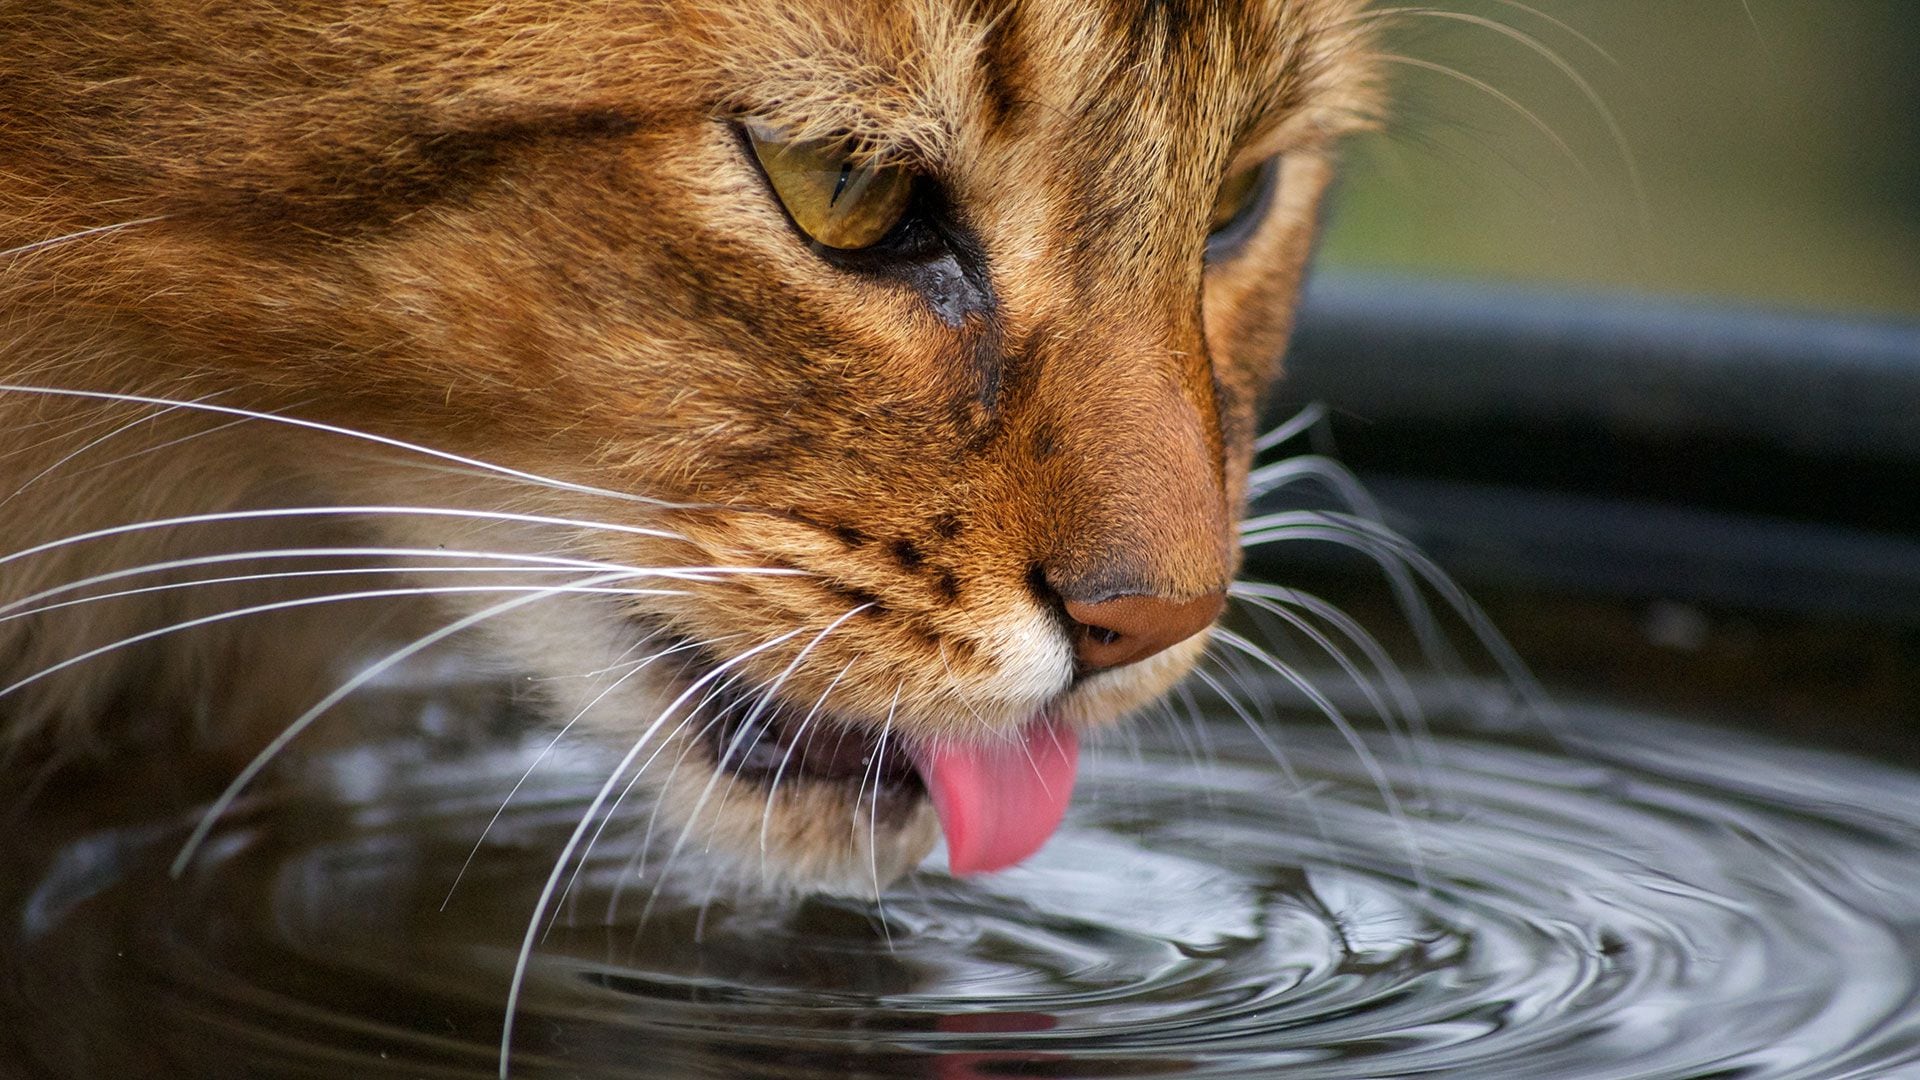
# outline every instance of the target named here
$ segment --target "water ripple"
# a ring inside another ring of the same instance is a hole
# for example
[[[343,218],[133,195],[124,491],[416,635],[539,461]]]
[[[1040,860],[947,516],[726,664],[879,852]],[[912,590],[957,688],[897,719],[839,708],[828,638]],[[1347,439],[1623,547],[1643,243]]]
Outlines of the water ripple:
[[[696,860],[665,883],[634,881],[638,818],[624,841],[603,841],[543,945],[531,975],[513,1068],[520,1077],[1276,1077],[1462,1076],[1835,1078],[1920,1072],[1920,776],[1891,767],[1660,720],[1587,710],[1574,726],[1606,737],[1570,750],[1464,731],[1439,736],[1431,785],[1377,742],[1399,795],[1425,810],[1397,823],[1344,741],[1306,720],[1282,729],[1297,790],[1252,736],[1228,723],[1093,753],[1068,827],[1035,861],[1004,875],[962,882],[929,868],[873,904],[761,899],[722,889]],[[0,1046],[33,1077],[489,1077],[513,951],[546,866],[598,778],[587,760],[542,770],[517,800],[443,913],[444,895],[526,747],[446,761],[383,747],[340,756],[314,773],[352,781],[234,814],[188,881],[169,881],[164,868],[192,815],[142,818],[140,792],[113,783],[77,796],[92,824],[37,822],[4,844],[8,1032]],[[120,825],[101,829],[100,805],[121,807]]]

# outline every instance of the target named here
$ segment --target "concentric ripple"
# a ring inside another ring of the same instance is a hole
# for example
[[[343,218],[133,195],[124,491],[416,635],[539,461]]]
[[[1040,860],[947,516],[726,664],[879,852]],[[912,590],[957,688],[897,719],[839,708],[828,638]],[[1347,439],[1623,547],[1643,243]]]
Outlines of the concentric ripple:
[[[779,899],[738,894],[715,865],[652,834],[643,812],[608,827],[535,956],[510,1064],[515,1077],[1501,1077],[1839,1077],[1920,1073],[1920,776],[1875,763],[1591,708],[1570,718],[1590,742],[1568,748],[1466,730],[1439,735],[1424,769],[1370,740],[1408,813],[1395,816],[1346,741],[1306,716],[1258,733],[1224,718],[1094,747],[1068,826],[1036,860],[1005,875],[960,882],[930,868],[872,902]],[[495,1075],[502,1007],[518,944],[551,860],[602,776],[593,757],[543,763],[461,870],[532,748],[513,746],[444,759],[423,745],[382,745],[319,761],[307,789],[235,812],[186,881],[165,874],[193,814],[140,815],[157,801],[110,779],[58,802],[87,808],[84,828],[51,813],[11,832],[0,868],[9,915],[0,1057],[34,1077],[483,1077]]]

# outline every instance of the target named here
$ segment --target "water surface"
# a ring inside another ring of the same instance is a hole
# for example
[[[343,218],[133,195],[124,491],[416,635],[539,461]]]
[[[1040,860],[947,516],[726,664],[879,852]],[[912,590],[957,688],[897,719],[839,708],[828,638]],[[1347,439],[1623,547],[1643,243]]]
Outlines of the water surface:
[[[1368,740],[1407,813],[1395,816],[1349,743],[1314,716],[1285,714],[1256,733],[1226,710],[1200,723],[1152,723],[1093,747],[1065,829],[1032,863],[1005,874],[960,882],[931,865],[874,902],[757,898],[728,887],[696,853],[661,873],[666,842],[639,812],[621,818],[596,847],[534,958],[510,1062],[514,1077],[1369,1077],[1398,1075],[1759,1078],[1920,1075],[1920,773],[1663,719],[1572,706],[1573,742],[1463,728],[1439,733],[1424,768],[1383,737]],[[7,905],[0,1074],[27,1077],[493,1077],[510,970],[542,880],[601,776],[602,759],[585,752],[541,765],[453,883],[537,740],[422,738],[312,756],[294,783],[238,807],[182,881],[166,872],[197,811],[148,781],[108,774],[43,797],[0,838],[0,898]]]

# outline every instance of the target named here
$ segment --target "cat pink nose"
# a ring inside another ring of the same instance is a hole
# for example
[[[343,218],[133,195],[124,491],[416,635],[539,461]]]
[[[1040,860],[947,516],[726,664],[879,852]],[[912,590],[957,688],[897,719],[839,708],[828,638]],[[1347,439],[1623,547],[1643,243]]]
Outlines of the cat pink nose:
[[[1177,601],[1149,595],[1127,595],[1092,603],[1065,601],[1065,611],[1074,624],[1071,631],[1075,657],[1084,670],[1097,672],[1132,664],[1156,654],[1204,630],[1219,616],[1225,605],[1225,593],[1216,591],[1190,600]]]

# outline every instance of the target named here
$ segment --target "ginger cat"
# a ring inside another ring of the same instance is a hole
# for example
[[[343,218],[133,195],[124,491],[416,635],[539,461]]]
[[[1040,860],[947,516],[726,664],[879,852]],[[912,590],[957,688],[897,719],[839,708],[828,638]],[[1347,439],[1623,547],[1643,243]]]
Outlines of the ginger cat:
[[[990,870],[1025,858],[1057,825],[1073,781],[1077,740],[1165,693],[1199,657],[1238,561],[1237,533],[1259,396],[1276,373],[1337,138],[1373,117],[1377,91],[1362,0],[712,0],[666,3],[17,0],[0,15],[0,615],[0,732],[17,752],[153,748],[164,729],[247,754],[331,717],[368,665],[461,643],[540,691],[546,714],[617,746],[626,758],[588,818],[637,778],[676,824],[786,886],[866,892],[916,865],[945,829],[955,871]]]

